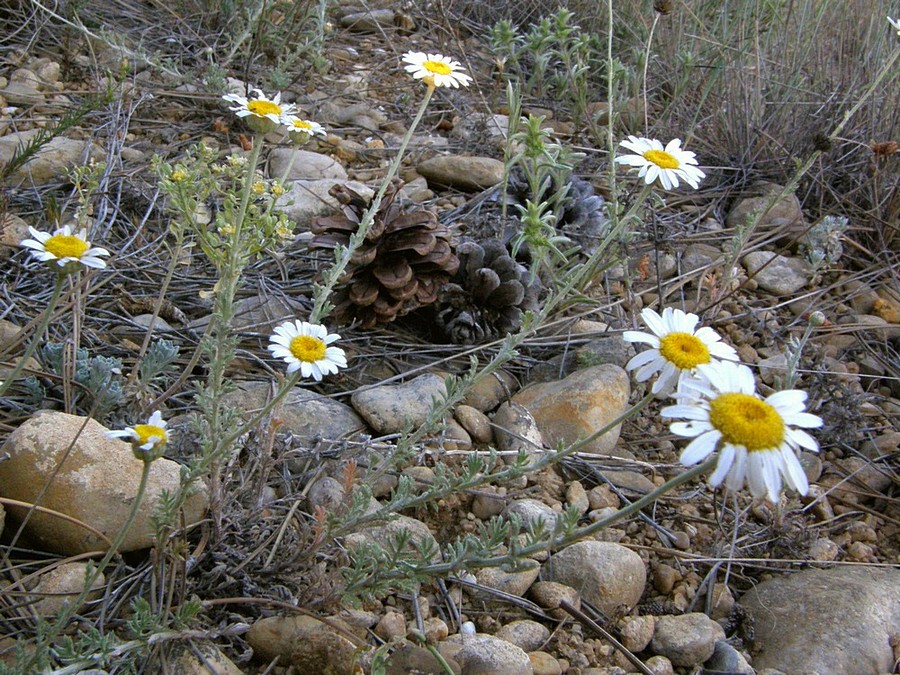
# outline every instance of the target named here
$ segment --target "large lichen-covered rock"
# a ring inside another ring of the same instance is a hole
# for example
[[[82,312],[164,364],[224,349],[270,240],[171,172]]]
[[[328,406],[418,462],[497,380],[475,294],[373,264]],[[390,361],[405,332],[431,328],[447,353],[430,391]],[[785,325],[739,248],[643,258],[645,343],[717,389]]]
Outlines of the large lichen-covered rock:
[[[75,522],[45,512],[31,511],[24,531],[34,544],[46,550],[66,555],[105,550],[124,525],[137,494],[143,463],[134,457],[129,443],[106,436],[107,429],[93,419],[52,411],[44,411],[33,416],[14,431],[0,451],[9,458],[0,463],[0,496],[39,506],[70,516]],[[157,459],[152,465],[141,507],[119,550],[125,552],[150,547],[156,538],[151,519],[163,491],[174,493],[179,487],[180,465],[167,459]],[[189,525],[200,521],[208,507],[208,497],[203,486],[195,486],[185,505],[183,522]],[[23,507],[9,506],[10,521],[21,522],[29,510]]]

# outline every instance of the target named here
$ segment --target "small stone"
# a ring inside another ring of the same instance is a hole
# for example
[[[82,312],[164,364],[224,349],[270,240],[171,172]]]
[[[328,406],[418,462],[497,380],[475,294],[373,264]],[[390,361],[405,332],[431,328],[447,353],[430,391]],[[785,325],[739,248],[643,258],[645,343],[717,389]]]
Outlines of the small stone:
[[[348,174],[341,164],[332,158],[322,154],[305,150],[290,148],[274,148],[269,155],[268,173],[270,178],[291,182],[298,180],[312,180],[329,179],[348,180]],[[284,178],[289,166],[290,170]]]
[[[308,490],[307,498],[312,509],[323,509],[327,512],[335,512],[344,500],[345,494],[344,487],[341,482],[331,476],[326,476],[317,480]]]
[[[666,657],[676,666],[694,667],[701,664],[711,657],[715,649],[715,643],[719,640],[724,640],[726,636],[721,626],[704,614],[696,612],[680,615],[668,615],[659,617],[651,643],[651,648],[655,653]]]
[[[93,568],[84,563],[78,562],[60,564],[40,576],[37,585],[32,591],[36,601],[33,607],[37,614],[47,619],[55,617],[64,607],[68,607],[84,590],[88,575]],[[84,603],[95,600],[101,596],[101,590],[105,584],[105,577],[101,572],[91,584],[91,591],[82,602]],[[72,612],[78,612],[85,605],[83,604],[77,608],[73,608]]]
[[[452,636],[447,640],[462,644],[461,649],[452,656],[461,665],[464,675],[533,675],[533,668],[527,654],[520,648],[494,636],[482,634],[467,637],[457,636]]]
[[[431,617],[423,621],[424,634],[427,640],[432,643],[436,643],[446,639],[449,634],[449,628],[444,620],[437,617]]]
[[[495,636],[519,647],[527,652],[532,652],[541,648],[550,638],[550,630],[542,624],[532,620],[525,619],[514,621],[503,626],[496,632]]]
[[[476,443],[487,444],[492,443],[493,437],[493,433],[489,419],[485,414],[473,407],[463,404],[458,404],[454,412],[455,418]]]
[[[721,264],[724,260],[724,255],[720,249],[712,245],[699,243],[687,246],[682,254],[681,267],[682,274],[687,274],[694,271],[710,268]]]
[[[180,675],[242,675],[243,671],[218,649],[214,644],[204,641],[191,640],[190,643],[176,644],[170,656],[171,672]]]
[[[770,386],[775,385],[776,381],[784,381],[787,373],[787,358],[785,354],[777,354],[777,355],[758,361],[760,377],[764,383]]]
[[[605,483],[591,489],[588,493],[590,508],[594,510],[608,507],[618,509],[621,503],[619,497],[614,493],[609,485]]]
[[[390,641],[406,635],[406,620],[400,612],[388,611],[375,626],[374,631],[377,635],[386,641]]]
[[[0,214],[0,261],[8,259],[14,253],[20,249],[21,242],[26,239],[31,238],[27,223],[15,214],[8,212],[4,214]],[[2,344],[2,338],[0,338],[0,344]],[[8,323],[4,320],[0,320]]]
[[[645,662],[645,666],[655,675],[674,675],[674,668],[672,662],[664,656],[656,655],[651,657]]]
[[[533,671],[533,675],[559,675],[563,672],[559,661],[551,655],[542,651],[534,651],[528,653],[528,657],[531,663]]]
[[[673,590],[675,583],[681,579],[680,573],[672,567],[664,563],[660,563],[654,571],[654,586],[658,592],[664,595],[668,595]]]
[[[760,212],[765,211],[756,227],[760,231],[775,232],[787,238],[791,238],[805,230],[800,201],[793,192],[779,198],[779,196],[785,189],[781,186],[773,183],[759,182],[747,190],[747,194],[736,202],[726,217],[726,227],[737,229],[745,228],[755,220]],[[774,203],[769,207],[770,202],[774,199]]]
[[[497,567],[483,568],[476,572],[476,579],[479,584],[514,596],[523,596],[528,589],[537,578],[540,572],[540,566],[535,563],[531,568],[515,572],[507,572]]]
[[[728,675],[755,675],[756,672],[745,659],[743,655],[727,642],[722,640],[716,642],[714,652],[712,656],[704,665],[704,671],[712,674],[717,673],[728,673]]]
[[[504,516],[508,518],[513,515],[517,516],[524,527],[532,526],[536,527],[543,522],[543,527],[552,531],[562,515],[540,500],[528,498],[512,500],[506,508]]]
[[[543,449],[543,437],[534,416],[522,405],[510,401],[500,405],[493,417],[493,427],[498,449],[502,452],[514,454],[522,453],[529,454],[539,454]]]
[[[549,581],[555,581],[569,585],[578,590],[583,598],[597,606],[600,611],[610,615],[624,607],[629,610],[640,600],[646,584],[646,571],[643,561],[638,554],[616,543],[595,541],[582,541],[571,545],[554,554],[543,567],[543,578]]]
[[[501,514],[506,506],[506,488],[490,486],[484,486],[477,491],[473,499],[471,507],[471,511],[474,516],[481,520],[487,520],[492,517]]]
[[[494,410],[500,403],[514,394],[519,388],[518,382],[513,375],[503,370],[500,370],[478,377],[463,399],[463,403],[483,412]]]
[[[533,416],[545,440],[552,445],[558,442],[572,444],[600,430],[627,410],[630,393],[630,379],[623,368],[610,364],[605,364],[577,371],[563,380],[533,385],[515,395],[512,400],[528,409]],[[599,437],[584,445],[580,451],[595,454],[616,454],[615,449],[621,427],[620,423]]]
[[[341,27],[346,28],[354,32],[377,32],[385,27],[389,27],[393,28],[396,16],[394,10],[385,8],[386,9],[374,9],[362,12],[354,12],[346,15],[341,18],[340,23]]]
[[[487,157],[457,156],[437,156],[419,163],[416,167],[416,171],[427,179],[429,184],[468,191],[477,191],[489,188],[498,184],[503,180],[504,170],[504,164],[499,160]]]
[[[363,183],[357,181],[327,178],[315,180],[301,180],[295,181],[289,185],[287,191],[279,201],[279,209],[285,213],[288,218],[298,224],[301,228],[308,229],[313,219],[318,216],[329,215],[341,209],[341,204],[330,193],[330,189],[336,185],[341,184],[360,194],[365,199],[371,199],[374,195],[374,191]]]
[[[761,288],[779,297],[786,297],[794,294],[806,286],[811,276],[807,265],[802,259],[783,256],[767,251],[754,251],[743,257],[742,262],[748,274],[754,278]]]
[[[635,652],[639,652],[644,650],[653,638],[656,620],[653,616],[637,616],[624,619],[619,623],[620,638],[623,645],[630,651]]]
[[[580,595],[576,589],[568,585],[550,581],[538,581],[533,584],[529,591],[529,595],[534,602],[547,611],[550,616],[558,620],[569,618],[570,614],[560,607],[563,600],[577,610],[581,608],[581,600]]]
[[[300,672],[315,673],[352,673],[357,653],[357,645],[347,637],[349,626],[340,632],[334,627],[343,623],[338,619],[330,619],[328,623],[303,615],[283,617],[277,616],[263,618],[255,622],[246,634],[246,638],[256,657],[266,662],[278,659],[282,665],[296,667]]]
[[[587,493],[580,481],[575,480],[566,487],[566,501],[570,508],[574,508],[580,515],[584,515],[590,508],[590,502]]]
[[[416,519],[400,515],[380,525],[366,526],[361,530],[348,535],[345,539],[345,546],[352,550],[363,544],[376,544],[383,547],[386,542],[396,538],[402,532],[410,541],[409,546],[424,546],[436,551],[435,556],[440,557],[439,546],[432,533],[426,524]]]
[[[405,644],[391,654],[388,658],[385,670],[385,675],[446,675],[446,671],[441,663],[428,649],[411,644]],[[453,658],[441,653],[455,675],[461,675],[462,671],[458,663]]]
[[[355,392],[351,397],[351,404],[378,434],[399,433],[408,424],[418,427],[425,422],[434,405],[434,401],[446,399],[447,391],[443,378],[433,374],[425,374],[398,385],[382,385],[367,390]]]

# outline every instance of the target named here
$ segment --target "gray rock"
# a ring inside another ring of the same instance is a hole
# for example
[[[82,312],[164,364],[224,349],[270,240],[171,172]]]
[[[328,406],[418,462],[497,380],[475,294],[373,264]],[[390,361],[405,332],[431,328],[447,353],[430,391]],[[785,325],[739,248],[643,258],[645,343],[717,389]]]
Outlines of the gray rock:
[[[571,444],[591,435],[605,427],[626,410],[631,391],[629,377],[623,368],[609,363],[577,371],[563,380],[533,385],[516,394],[512,400],[528,409],[536,421],[545,441],[552,445],[560,442]],[[615,454],[615,447],[621,428],[620,424],[581,447],[582,452],[598,454]]]
[[[300,386],[297,386],[282,399],[279,415],[281,422],[280,431],[292,434],[295,442],[302,447],[311,449],[323,440],[337,440],[354,436],[359,433],[366,430],[366,423],[350,407],[340,402]],[[249,417],[261,409],[272,396],[271,384],[265,382],[240,382],[236,390],[226,395],[225,403]],[[291,467],[293,462],[289,456],[288,461]],[[299,471],[302,466],[292,467]]]
[[[509,124],[509,115],[473,112],[464,116],[451,132],[451,137],[463,140],[469,140],[475,138],[482,139],[486,138],[491,145],[501,148],[505,146]]]
[[[481,520],[486,520],[503,512],[506,505],[506,487],[485,486],[478,489],[473,499],[471,507],[471,511],[474,516]]]
[[[511,402],[506,402],[499,407],[493,417],[494,433],[498,449],[503,452],[513,453],[540,454],[543,450],[543,437],[536,421],[533,416],[524,406]]]
[[[449,156],[434,157],[419,163],[416,168],[417,172],[428,180],[429,184],[469,191],[477,191],[492,187],[502,182],[504,171],[504,164],[499,160],[487,157]]]
[[[14,81],[10,81],[7,86],[0,91],[0,95],[12,106],[30,106],[39,105],[44,102],[44,95],[39,89],[36,83],[32,82]]]
[[[39,185],[65,181],[68,170],[81,165],[92,159],[100,161],[104,158],[100,147],[86,141],[57,136],[45,145],[8,179],[11,184],[18,185],[25,183]],[[12,133],[0,138],[0,165],[8,163],[17,152],[20,146],[29,142],[37,130],[30,130],[17,133]]]
[[[355,32],[377,32],[380,28],[387,27],[393,27],[395,20],[395,12],[390,9],[373,9],[373,10],[362,12],[353,12],[342,17],[340,21],[341,26]]]
[[[551,581],[538,581],[532,585],[529,591],[530,597],[553,618],[561,620],[570,617],[569,613],[560,607],[563,600],[576,609],[581,609],[581,597],[576,589],[568,585]]]
[[[704,614],[695,612],[682,615],[666,615],[658,618],[651,644],[652,652],[666,657],[676,666],[699,666],[713,655],[716,642],[725,639],[725,633],[721,626]]]
[[[106,436],[107,429],[94,420],[54,411],[44,411],[38,413],[15,429],[0,450],[0,457],[8,453],[8,459],[0,463],[0,496],[35,504],[44,485],[48,486],[38,502],[41,506],[61,512],[98,530],[106,539],[69,521],[37,512],[31,513],[25,532],[40,546],[47,550],[67,555],[107,549],[109,543],[121,530],[135,500],[144,462],[133,456],[130,443]],[[161,458],[153,463],[140,509],[120,548],[124,552],[148,548],[156,541],[152,518],[164,490],[173,493],[179,488],[180,464]],[[188,498],[184,512],[184,524],[191,525],[201,520],[207,509],[208,498],[205,490],[199,483]],[[24,509],[17,507],[8,507],[9,518],[19,520],[24,517]]]
[[[807,570],[765,581],[744,594],[740,602],[754,619],[756,632],[753,648],[753,662],[756,669],[775,668],[788,672],[816,671],[822,675],[836,675],[850,673],[888,673],[894,667],[891,640],[900,625],[900,570],[861,566],[819,570]]]
[[[637,616],[624,619],[619,624],[620,639],[623,645],[630,651],[635,652],[639,652],[644,650],[653,638],[656,622],[656,618],[652,616]]]
[[[726,227],[744,229],[756,218],[758,213],[766,209],[770,201],[783,191],[783,187],[774,183],[760,182],[750,188],[745,196],[737,201],[726,216]],[[762,217],[757,226],[758,231],[775,231],[789,237],[804,231],[803,216],[799,200],[795,194],[791,193],[783,197],[777,198],[772,206]]]
[[[785,257],[769,251],[754,251],[743,257],[742,263],[748,274],[753,277],[761,288],[779,297],[792,295],[806,286],[810,279],[810,274],[807,264],[799,258]]]
[[[7,212],[6,214],[0,216],[0,261],[8,259],[13,253],[20,249],[20,242],[31,237],[30,236],[27,223],[15,214]]]
[[[342,165],[334,159],[326,155],[306,150],[282,147],[273,149],[269,155],[268,173],[270,178],[281,180],[290,165],[290,170],[287,174],[287,181],[331,179],[347,180],[348,176],[346,171]]]
[[[226,656],[211,642],[195,640],[175,645],[170,656],[171,672],[180,675],[242,675],[243,671]]]
[[[566,502],[571,508],[575,508],[579,514],[583,515],[589,510],[590,506],[588,495],[581,482],[576,480],[570,483],[566,489]]]
[[[724,256],[721,250],[713,245],[698,243],[687,246],[682,253],[681,266],[681,272],[686,274],[697,270],[704,269],[721,264],[724,260]]]
[[[329,190],[336,184],[344,184],[368,200],[374,196],[374,191],[360,182],[335,179],[321,179],[319,180],[302,180],[292,183],[283,197],[279,200],[280,207],[287,217],[304,228],[308,227],[314,217],[331,214],[339,210],[341,205],[336,199],[329,194]]]
[[[721,640],[716,642],[714,652],[712,656],[704,665],[704,673],[711,675],[755,675],[756,671],[750,665],[741,653],[725,641]]]
[[[512,514],[518,516],[524,528],[525,527],[531,526],[536,527],[543,521],[545,529],[551,531],[555,528],[556,524],[562,515],[541,501],[536,499],[526,498],[521,499],[517,499],[509,503],[505,510],[505,515],[508,519]]]
[[[435,551],[435,559],[440,559],[440,554],[438,544],[427,525],[420,521],[410,517],[400,515],[387,522],[366,527],[361,531],[348,535],[344,542],[346,547],[351,550],[363,544],[373,544],[384,547],[389,541],[395,539],[402,531],[409,537],[410,545],[425,546]]]
[[[542,579],[563,583],[576,589],[584,599],[596,605],[602,612],[611,615],[623,607],[630,609],[641,599],[646,583],[646,572],[644,564],[639,555],[625,547],[611,542],[581,541],[567,547],[552,556],[543,567]]]
[[[328,623],[306,616],[274,617],[262,618],[255,622],[245,636],[256,657],[266,662],[270,662],[277,658],[282,665],[296,667],[300,672],[315,673],[351,673],[356,660],[357,646],[349,638],[350,628],[338,619],[330,619]],[[334,626],[343,626],[344,630],[338,631]]]
[[[522,597],[537,578],[541,567],[536,562],[531,568],[516,572],[508,572],[495,567],[479,569],[475,575],[478,584],[512,595]]]
[[[527,654],[519,647],[494,636],[482,634],[477,634],[473,636],[451,636],[447,642],[455,642],[463,646],[452,656],[462,667],[462,675],[533,675],[533,669]]]
[[[531,652],[540,649],[550,638],[550,630],[542,624],[532,620],[517,620],[502,626],[494,635],[499,638],[517,646],[526,652]]]
[[[402,431],[407,423],[417,427],[423,424],[433,407],[435,401],[445,399],[447,392],[443,378],[433,374],[424,374],[402,384],[377,386],[367,390],[355,392],[351,398],[352,405],[378,434],[396,433]]]
[[[439,660],[427,649],[410,644],[405,644],[391,654],[386,662],[385,675],[409,675],[413,673],[420,675],[446,675],[446,671]],[[448,664],[456,675],[460,675],[462,671],[458,663],[452,657],[444,656]]]
[[[79,596],[84,589],[88,572],[94,568],[82,562],[72,562],[59,565],[40,575],[38,582],[33,590],[35,602],[33,609],[40,615],[48,619],[56,616],[59,611],[68,606]],[[105,584],[105,577],[101,572],[91,584],[91,590],[83,602],[93,601],[102,595],[101,590]],[[82,605],[72,611],[78,612],[84,605]]]
[[[459,404],[454,411],[454,416],[459,423],[466,431],[474,441],[484,444],[489,444],[493,439],[493,432],[491,428],[490,420],[485,414],[473,407],[463,404]]]
[[[594,364],[614,364],[624,368],[627,363],[635,353],[634,344],[625,341],[620,334],[610,334],[590,340],[586,345],[577,349],[576,355],[579,362]]]
[[[344,499],[345,495],[345,490],[342,483],[333,477],[326,476],[317,480],[308,490],[307,498],[312,509],[322,508],[329,512],[333,513],[340,506]]]
[[[260,294],[238,300],[234,306],[233,330],[242,331],[269,335],[277,325],[284,322],[306,314],[307,310],[301,302],[282,296]],[[211,314],[189,322],[189,327],[194,330],[201,331],[205,329],[211,318]]]
[[[515,377],[506,371],[500,370],[477,378],[463,400],[465,404],[473,407],[482,412],[486,412],[495,409],[500,403],[508,398],[518,390],[519,386]]]

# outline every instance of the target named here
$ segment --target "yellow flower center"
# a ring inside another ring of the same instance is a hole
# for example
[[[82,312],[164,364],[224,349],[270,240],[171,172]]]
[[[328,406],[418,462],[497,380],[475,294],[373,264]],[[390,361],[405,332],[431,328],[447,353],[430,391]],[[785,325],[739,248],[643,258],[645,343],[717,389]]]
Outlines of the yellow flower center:
[[[422,63],[423,67],[430,72],[442,75],[450,75],[452,72],[452,68],[447,64],[443,62],[427,60]]]
[[[293,356],[299,360],[305,362],[315,362],[324,359],[326,352],[326,346],[325,342],[318,338],[306,335],[300,335],[292,339],[290,345],[290,350]]]
[[[643,157],[649,161],[664,169],[678,169],[680,166],[680,162],[674,156],[667,152],[660,150],[652,149],[643,153]]]
[[[667,360],[682,370],[690,370],[701,364],[710,363],[711,359],[709,350],[701,340],[690,333],[678,332],[672,332],[660,339],[660,354]]]
[[[248,101],[247,109],[252,113],[261,117],[268,115],[282,115],[282,108],[274,102],[261,100]]]
[[[136,444],[141,447],[153,439],[157,439],[153,446],[164,445],[167,441],[167,434],[165,430],[159,426],[146,424],[138,424],[133,428],[138,437]]]
[[[720,395],[710,402],[710,423],[721,433],[725,441],[734,445],[743,446],[750,452],[775,449],[781,445],[785,436],[785,424],[779,413],[770,405],[754,396],[733,392]]]
[[[44,248],[58,259],[71,258],[80,259],[85,252],[89,249],[89,244],[79,237],[72,235],[54,235],[44,243]]]
[[[312,125],[308,121],[302,120],[297,119],[292,122],[294,128],[304,131],[308,131],[312,129]]]

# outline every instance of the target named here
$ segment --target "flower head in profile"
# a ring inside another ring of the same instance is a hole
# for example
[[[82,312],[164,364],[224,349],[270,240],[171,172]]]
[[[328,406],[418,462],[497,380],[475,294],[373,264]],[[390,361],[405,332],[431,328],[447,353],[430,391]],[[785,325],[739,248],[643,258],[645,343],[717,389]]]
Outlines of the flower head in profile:
[[[156,410],[145,424],[140,424],[120,430],[106,432],[108,437],[124,439],[132,444],[132,451],[137,458],[146,461],[152,461],[160,457],[169,439],[166,424],[160,412]]]
[[[892,27],[897,31],[897,36],[900,37],[900,19],[894,19],[889,16],[887,18]]]
[[[31,254],[37,259],[67,271],[73,271],[79,263],[88,267],[102,269],[106,267],[106,262],[100,257],[109,255],[108,250],[98,247],[92,247],[86,236],[86,228],[74,233],[70,226],[66,225],[52,234],[29,227],[29,231],[33,238],[21,241],[21,246],[31,249]]]
[[[403,62],[407,64],[404,69],[416,79],[421,79],[430,86],[437,87],[467,87],[472,79],[469,75],[465,74],[460,63],[448,57],[438,54],[428,54],[421,52],[408,52],[402,58]]]
[[[647,308],[641,311],[641,318],[653,334],[640,331],[625,331],[622,336],[625,341],[649,344],[651,348],[639,353],[626,364],[626,370],[636,370],[635,377],[638,382],[647,381],[654,373],[660,373],[651,390],[654,395],[667,396],[674,391],[683,377],[692,373],[698,366],[711,363],[716,359],[735,361],[739,358],[734,349],[721,341],[721,337],[709,327],[696,328],[700,317],[691,313],[686,313],[679,309],[666,308],[661,315],[651,309]]]
[[[282,116],[291,115],[295,112],[294,104],[282,104],[280,92],[270,99],[259,89],[253,89],[254,96],[248,98],[234,94],[228,94],[223,96],[224,101],[235,104],[230,110],[245,120],[252,129],[260,133],[266,133],[275,129],[280,124]]]
[[[303,377],[312,377],[317,381],[321,381],[324,375],[337,373],[339,369],[348,367],[344,349],[328,346],[341,338],[336,334],[329,334],[324,326],[296,320],[283,323],[275,328],[268,349],[275,358],[280,358],[288,363],[287,374],[293,373],[299,369]]]
[[[619,156],[615,159],[616,163],[639,168],[638,176],[644,178],[645,184],[650,185],[658,180],[664,189],[671,189],[679,186],[679,178],[696,189],[699,187],[699,181],[705,177],[705,173],[698,168],[695,153],[681,149],[681,139],[673,139],[664,147],[659,140],[629,136],[627,141],[622,141],[620,145],[636,153]]]
[[[326,136],[326,131],[321,125],[313,121],[303,119],[294,115],[285,115],[281,117],[281,122],[286,129],[291,140],[299,144],[305,144],[312,136]]]
[[[723,484],[732,492],[741,489],[746,481],[754,498],[766,497],[775,504],[780,498],[784,484],[804,496],[808,491],[808,482],[796,453],[801,448],[817,452],[819,445],[803,428],[816,428],[822,425],[821,417],[805,412],[806,393],[800,390],[783,390],[762,399],[756,394],[754,376],[748,367],[727,361],[698,366],[699,377],[686,379],[684,388],[693,390],[697,398],[664,408],[661,412],[662,417],[689,420],[671,424],[670,430],[679,436],[693,438],[681,455],[681,463],[688,467],[699,463],[715,451],[719,452],[717,467],[709,479],[714,488]]]

